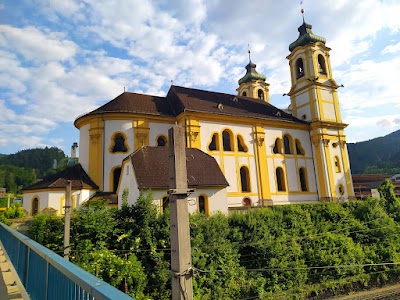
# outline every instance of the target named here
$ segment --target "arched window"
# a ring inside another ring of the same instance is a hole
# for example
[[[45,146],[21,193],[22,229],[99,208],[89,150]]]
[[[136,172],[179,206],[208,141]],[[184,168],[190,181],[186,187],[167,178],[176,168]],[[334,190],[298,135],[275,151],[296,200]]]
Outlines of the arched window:
[[[242,94],[242,96],[247,96],[247,92],[245,91],[243,91]]]
[[[36,197],[32,199],[31,210],[31,215],[34,216],[39,212],[39,199]]]
[[[250,187],[249,172],[248,168],[246,166],[242,166],[240,169],[240,173],[241,187],[241,191],[244,192],[250,192]]]
[[[305,155],[305,152],[301,144],[301,141],[298,139],[296,139],[295,142],[296,149],[296,153],[299,155]]]
[[[334,159],[335,169],[336,173],[340,173],[341,172],[340,161],[339,157],[337,156],[335,156]]]
[[[304,75],[304,70],[303,61],[300,57],[298,60],[297,58],[296,65],[296,70],[297,78],[303,77]]]
[[[251,199],[247,197],[242,200],[242,205],[246,207],[250,207],[251,205]]]
[[[214,133],[212,137],[212,139],[208,147],[208,148],[210,151],[219,150],[218,135],[218,133]]]
[[[157,139],[157,146],[163,147],[167,145],[167,139],[164,135],[160,135]]]
[[[300,181],[301,191],[308,191],[308,187],[307,180],[306,171],[302,166],[299,170],[299,177]]]
[[[282,153],[282,140],[279,138],[278,137],[275,141],[274,147],[273,149],[273,153],[277,154],[278,153]]]
[[[245,144],[242,136],[238,135],[237,134],[237,139],[238,151],[241,152],[247,152],[248,150],[247,146]]]
[[[199,195],[197,199],[198,205],[198,212],[204,214],[208,215],[208,197],[204,195]]]
[[[292,141],[291,137],[289,135],[285,135],[283,138],[284,149],[284,153],[287,154],[291,154],[293,153],[291,145],[291,141]]]
[[[115,193],[117,191],[120,177],[121,173],[121,167],[118,167],[114,168],[112,172],[113,184],[113,192]]]
[[[170,203],[169,198],[169,196],[164,196],[161,200],[161,204],[162,212],[164,212],[168,207]]]
[[[120,152],[124,153],[128,152],[128,148],[126,144],[126,139],[124,134],[120,132],[113,134],[112,141],[111,152],[114,153]]]
[[[326,70],[326,66],[324,57],[320,54],[318,56],[318,65],[319,73],[323,74],[327,74]]]
[[[264,93],[262,89],[258,89],[258,98],[262,100],[264,100]]]
[[[340,183],[338,187],[339,193],[342,197],[343,196],[345,192],[344,186],[341,184]]]
[[[279,166],[276,170],[276,178],[278,191],[286,191],[285,180],[284,176],[284,172],[282,168],[280,167]]]
[[[231,151],[233,150],[232,143],[232,134],[229,130],[225,130],[222,132],[223,146],[223,150],[226,151]]]

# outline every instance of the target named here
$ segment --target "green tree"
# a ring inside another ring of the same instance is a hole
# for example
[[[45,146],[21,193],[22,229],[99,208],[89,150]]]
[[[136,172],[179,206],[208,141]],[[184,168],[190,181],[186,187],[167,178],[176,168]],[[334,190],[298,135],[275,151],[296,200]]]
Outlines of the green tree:
[[[62,217],[51,214],[39,213],[33,219],[29,224],[28,229],[28,236],[39,243],[50,249],[59,253],[63,250],[64,224]]]
[[[146,285],[146,276],[142,266],[134,254],[127,255],[123,257],[116,255],[112,251],[104,249],[95,249],[89,253],[87,260],[78,263],[78,265],[93,274],[97,277],[107,282],[122,291],[126,292],[137,299],[146,299],[143,292]]]

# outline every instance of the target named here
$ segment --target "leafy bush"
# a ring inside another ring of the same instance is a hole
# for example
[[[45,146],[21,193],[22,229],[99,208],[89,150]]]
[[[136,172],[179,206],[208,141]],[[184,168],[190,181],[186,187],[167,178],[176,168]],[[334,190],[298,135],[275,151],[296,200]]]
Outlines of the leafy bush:
[[[192,258],[194,273],[193,282],[195,299],[303,299],[309,296],[327,297],[359,287],[380,284],[397,279],[400,274],[400,266],[389,264],[400,261],[400,241],[398,237],[398,222],[397,199],[392,197],[389,185],[383,185],[382,198],[344,203],[325,203],[279,206],[271,208],[262,208],[244,213],[230,215],[216,214],[210,217],[200,214],[190,215]],[[129,206],[125,203],[120,210],[108,209],[103,201],[84,204],[80,210],[76,211],[71,220],[72,261],[78,264],[122,290],[138,298],[171,299],[169,209],[160,214],[154,205],[152,195],[142,195],[133,206]],[[38,214],[30,226],[30,232],[35,239],[54,249],[59,249],[62,244],[62,218]],[[390,265],[380,265],[384,262]]]
[[[50,249],[54,251],[59,252],[63,251],[64,225],[63,218],[52,214],[38,213],[29,224],[28,231],[28,236],[39,243]]]
[[[26,212],[22,208],[20,203],[13,203],[10,207],[5,210],[4,213],[3,213],[6,218],[11,219],[19,218],[23,218],[27,216]]]
[[[143,291],[146,284],[146,277],[141,264],[137,259],[137,257],[133,254],[128,255],[124,258],[118,256],[109,250],[102,249],[100,250],[94,250],[89,253],[88,259],[78,264],[80,266],[96,276],[97,277],[126,292],[137,299],[145,299]]]

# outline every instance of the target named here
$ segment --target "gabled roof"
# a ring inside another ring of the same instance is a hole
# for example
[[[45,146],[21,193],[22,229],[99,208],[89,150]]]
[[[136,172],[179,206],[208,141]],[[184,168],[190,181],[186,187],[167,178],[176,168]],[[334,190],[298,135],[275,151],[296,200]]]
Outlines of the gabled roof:
[[[171,86],[169,91],[166,97],[162,97],[125,92],[114,99],[95,110],[77,118],[75,122],[75,126],[78,120],[86,116],[111,113],[134,113],[152,115],[175,117],[185,111],[201,112],[203,113],[252,118],[267,120],[278,120],[297,123],[308,123],[294,117],[290,114],[274,106],[259,99],[235,95],[176,86]]]
[[[61,188],[65,188],[69,179],[71,182],[72,190],[85,189],[97,189],[99,188],[90,178],[84,170],[80,164],[76,164],[66,169],[43,179],[43,180],[36,183],[23,189],[24,191],[42,189]]]
[[[268,120],[281,120],[299,123],[307,123],[296,118],[282,110],[266,102],[258,99],[216,92],[213,92],[177,86],[171,86],[167,96],[177,114],[181,113],[185,111],[201,112],[222,115],[236,116],[240,117],[253,118]]]
[[[148,188],[169,188],[169,147],[141,147],[125,159],[126,160],[130,159],[133,166],[139,189]],[[218,165],[214,158],[198,149],[186,148],[187,166],[188,186],[192,188],[199,187],[225,187],[229,185]]]
[[[153,115],[166,116],[174,116],[173,110],[170,106],[169,102],[163,97],[154,96],[128,92],[124,92],[119,96],[100,107],[92,111],[77,118],[75,122],[79,119],[85,116],[92,115],[107,113],[140,113]]]

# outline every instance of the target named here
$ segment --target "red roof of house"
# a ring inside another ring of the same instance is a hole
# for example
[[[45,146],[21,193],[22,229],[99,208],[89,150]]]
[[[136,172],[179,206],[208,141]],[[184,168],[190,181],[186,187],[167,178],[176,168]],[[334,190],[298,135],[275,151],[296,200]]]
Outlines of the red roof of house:
[[[169,148],[165,147],[141,147],[136,151],[125,159],[130,159],[132,163],[139,188],[169,188]],[[214,158],[198,149],[186,148],[188,186],[193,188],[196,187],[225,187],[229,185],[226,179]]]
[[[64,170],[53,175],[49,176],[38,182],[34,184],[23,189],[24,191],[40,189],[65,188],[69,179],[71,181],[71,185],[73,190],[84,189],[97,189],[99,188],[90,178],[84,170],[80,164],[76,164]]]

